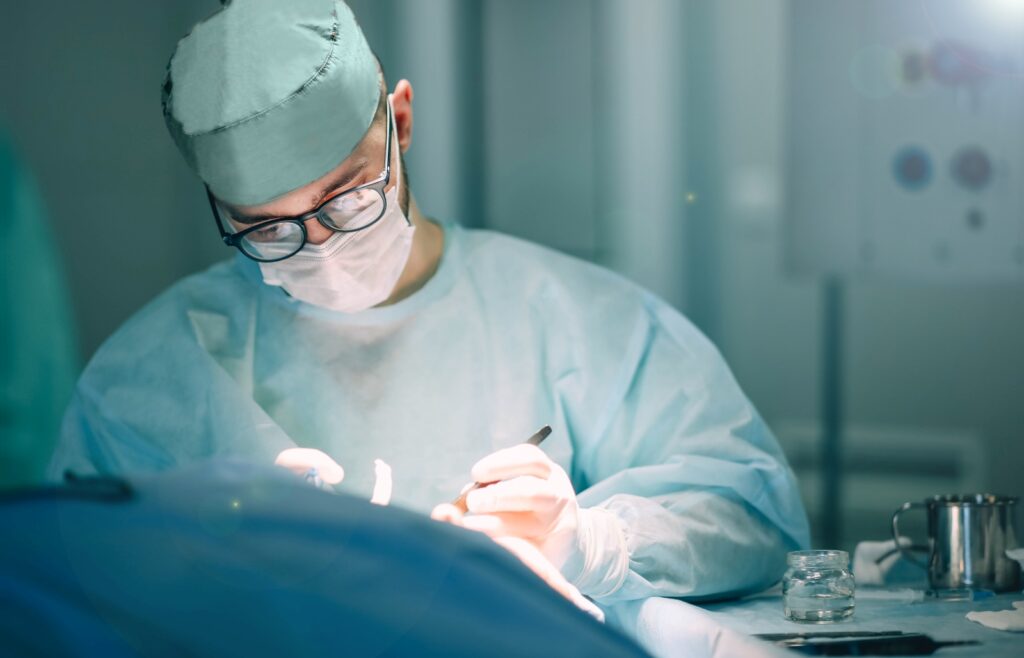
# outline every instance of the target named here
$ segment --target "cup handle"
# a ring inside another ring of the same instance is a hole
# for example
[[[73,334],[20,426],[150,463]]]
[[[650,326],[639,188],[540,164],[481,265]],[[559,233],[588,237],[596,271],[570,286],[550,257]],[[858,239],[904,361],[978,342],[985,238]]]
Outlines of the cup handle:
[[[924,503],[916,502],[906,502],[892,515],[892,535],[897,549],[903,557],[926,570],[930,567],[928,564],[919,560],[911,553],[912,543],[905,548],[900,540],[901,536],[899,532],[898,521],[901,514],[913,508],[924,508],[928,507]]]

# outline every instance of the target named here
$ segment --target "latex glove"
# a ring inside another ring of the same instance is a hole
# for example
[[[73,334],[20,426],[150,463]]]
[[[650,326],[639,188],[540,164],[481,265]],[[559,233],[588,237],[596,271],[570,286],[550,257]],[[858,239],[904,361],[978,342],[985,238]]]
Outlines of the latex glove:
[[[475,482],[494,483],[469,492],[466,505],[470,513],[461,520],[465,527],[484,532],[494,538],[514,537],[529,541],[560,571],[571,561],[581,563],[578,536],[580,521],[580,509],[568,474],[539,448],[529,444],[522,444],[493,453],[477,462],[470,471]]]
[[[517,537],[506,536],[502,537],[493,537],[494,541],[509,551],[518,558],[550,587],[599,621],[604,622],[605,618],[603,611],[587,598],[560,573],[559,569],[555,567],[533,543]],[[443,504],[435,507],[431,515],[433,519],[465,527],[465,521],[472,517],[463,515],[459,509],[450,504]]]
[[[391,500],[393,486],[392,479],[392,469],[387,463],[380,459],[375,459],[375,484],[370,502],[378,505],[387,506]]]
[[[344,479],[344,471],[341,466],[325,453],[317,449],[301,448],[292,448],[281,451],[275,460],[275,464],[286,468],[320,488],[331,488],[323,485],[337,485]]]
[[[344,469],[329,456],[320,450],[304,448],[293,448],[282,451],[275,460],[276,465],[287,468],[318,488],[334,491],[332,485],[339,484],[344,477]],[[378,505],[387,506],[390,502],[393,487],[391,467],[381,459],[375,459],[375,484],[370,502]]]

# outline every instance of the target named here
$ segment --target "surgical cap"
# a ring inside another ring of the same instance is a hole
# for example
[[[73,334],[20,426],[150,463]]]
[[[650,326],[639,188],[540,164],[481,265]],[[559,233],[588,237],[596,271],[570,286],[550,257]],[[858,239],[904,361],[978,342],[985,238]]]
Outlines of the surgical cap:
[[[380,68],[349,7],[339,0],[233,0],[181,40],[169,64],[163,91],[164,116],[173,139],[191,167],[220,200],[241,206],[262,204],[315,181],[337,167],[359,143],[372,122],[380,97]]]

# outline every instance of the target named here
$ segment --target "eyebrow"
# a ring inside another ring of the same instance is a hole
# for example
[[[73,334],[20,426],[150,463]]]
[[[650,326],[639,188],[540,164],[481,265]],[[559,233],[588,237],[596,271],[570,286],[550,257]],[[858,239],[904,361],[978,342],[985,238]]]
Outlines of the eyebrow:
[[[316,208],[328,195],[349,184],[364,171],[368,163],[368,158],[362,156],[348,171],[339,175],[325,184],[321,191],[312,197],[310,203],[311,209]],[[232,210],[228,210],[232,220],[244,224],[254,224],[265,221],[284,218],[284,216],[267,213],[248,215]]]

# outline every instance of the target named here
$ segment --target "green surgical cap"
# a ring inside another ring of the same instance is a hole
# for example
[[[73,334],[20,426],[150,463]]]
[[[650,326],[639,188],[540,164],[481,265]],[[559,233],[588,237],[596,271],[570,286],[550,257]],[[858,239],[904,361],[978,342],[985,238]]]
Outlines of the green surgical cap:
[[[169,65],[163,92],[164,115],[171,135],[187,161],[219,200],[238,205],[260,205],[315,181],[337,167],[359,143],[372,122],[380,97],[380,69],[348,5],[338,0],[233,0],[180,41]]]

